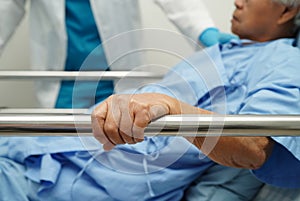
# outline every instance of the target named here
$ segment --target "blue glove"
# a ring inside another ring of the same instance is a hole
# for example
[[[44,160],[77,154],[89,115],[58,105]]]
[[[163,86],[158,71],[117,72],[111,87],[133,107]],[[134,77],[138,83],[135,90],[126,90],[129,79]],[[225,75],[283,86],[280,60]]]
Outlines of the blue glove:
[[[237,39],[238,37],[234,35],[220,32],[217,28],[215,28],[211,27],[213,28],[208,28],[202,32],[200,36],[199,37],[199,41],[206,47],[212,46],[218,43],[223,44],[228,42],[232,39]]]

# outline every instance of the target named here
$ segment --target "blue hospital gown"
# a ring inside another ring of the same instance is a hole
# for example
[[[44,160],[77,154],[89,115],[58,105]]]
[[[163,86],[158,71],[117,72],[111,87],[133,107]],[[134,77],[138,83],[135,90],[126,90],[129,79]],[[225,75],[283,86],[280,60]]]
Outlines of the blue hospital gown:
[[[224,45],[208,48],[206,52],[199,52],[189,59],[183,62],[173,69],[165,79],[160,83],[144,89],[142,92],[148,92],[153,91],[170,95],[190,104],[222,114],[300,114],[300,52],[298,48],[292,46],[294,39],[280,39],[274,41],[262,43],[253,43],[247,40],[233,40],[229,43]],[[273,185],[284,187],[300,188],[300,137],[271,137],[276,143],[271,156],[265,164],[259,169],[253,171],[254,175],[263,181]],[[212,62],[208,59],[207,55],[214,61]],[[246,42],[248,45],[243,46]]]
[[[26,164],[26,175],[30,180],[40,183],[38,194],[42,200],[71,200],[92,200],[96,198],[100,200],[149,200],[179,200],[186,186],[197,177],[201,176],[214,163],[192,145],[182,138],[156,137],[144,139],[145,141],[134,146],[122,145],[110,152],[103,152],[100,145],[91,138],[91,143],[83,143],[77,138],[10,138],[1,140],[2,146],[0,152],[4,156]],[[138,92],[155,92],[168,94],[190,104],[221,113],[234,114],[300,114],[299,95],[300,81],[299,72],[300,54],[299,50],[291,46],[293,40],[287,39],[283,39],[266,43],[252,44],[241,48],[244,41],[234,41],[222,46],[214,46],[206,51],[197,53],[187,60],[179,64],[158,84],[149,85]],[[272,182],[277,185],[288,186],[299,186],[300,171],[299,167],[300,153],[296,146],[288,146],[278,138],[272,138],[288,150],[279,154],[295,157],[293,161],[285,161],[280,170],[270,171],[266,168],[252,172],[264,181],[266,177],[276,177]],[[293,163],[294,172],[284,171]],[[272,158],[265,165],[271,164],[279,167]],[[288,141],[293,139],[299,145],[299,138],[284,138]],[[295,180],[286,183],[291,173]],[[91,159],[90,154],[94,155]]]

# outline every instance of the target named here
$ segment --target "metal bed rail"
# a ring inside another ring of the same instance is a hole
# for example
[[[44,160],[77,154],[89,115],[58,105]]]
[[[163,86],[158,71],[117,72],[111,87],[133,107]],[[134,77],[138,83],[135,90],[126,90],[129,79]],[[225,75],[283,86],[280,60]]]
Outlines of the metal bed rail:
[[[157,135],[168,136],[300,136],[300,115],[212,115],[169,115],[151,122],[145,131],[145,136],[153,136]],[[90,114],[79,113],[72,113],[72,111],[66,113],[57,111],[50,113],[39,113],[30,112],[26,114],[24,113],[17,113],[1,112],[0,110],[0,136],[92,136],[91,121]]]
[[[25,114],[30,115],[34,114],[47,115],[55,115],[53,114],[68,115],[85,114],[87,113],[89,109],[60,109],[54,108],[56,109],[50,108],[8,108],[2,107],[4,108],[0,108],[0,116],[4,114],[12,115],[14,114],[18,115]]]
[[[162,135],[167,136],[262,136],[300,136],[300,115],[204,115],[170,115],[151,122],[144,132],[146,136]],[[0,136],[92,136],[91,122],[89,113],[87,115],[87,109],[8,109],[2,108],[0,111]],[[20,80],[24,79],[75,80],[110,80],[121,79],[125,77],[128,78],[159,79],[163,77],[164,73],[160,73],[137,71],[73,71],[69,72],[65,71],[0,71],[0,80],[10,80],[15,79]]]
[[[129,79],[135,79],[139,78],[148,79],[161,79],[165,73],[150,72],[142,71],[6,71],[2,70],[0,73],[0,80],[34,80],[38,79],[55,80],[75,80],[88,81],[109,80],[116,80],[124,78]]]

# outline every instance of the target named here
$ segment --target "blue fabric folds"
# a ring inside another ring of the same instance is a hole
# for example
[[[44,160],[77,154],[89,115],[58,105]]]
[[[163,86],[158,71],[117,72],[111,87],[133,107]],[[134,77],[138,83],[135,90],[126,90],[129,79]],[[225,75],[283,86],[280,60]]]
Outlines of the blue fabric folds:
[[[44,201],[51,200],[92,200],[97,198],[97,200],[128,200],[128,198],[135,200],[180,200],[187,186],[196,178],[205,172],[205,170],[214,164],[211,160],[207,158],[195,147],[183,138],[159,137],[153,138],[146,138],[144,142],[133,146],[125,145],[119,146],[109,152],[103,151],[100,145],[97,150],[90,147],[90,151],[84,150],[80,151],[49,152],[42,154],[30,154],[25,157],[20,157],[15,150],[11,149],[14,143],[2,143],[7,147],[8,153],[11,157],[16,153],[17,159],[27,168],[23,168],[20,175],[25,175],[28,180],[34,183],[38,183],[38,190],[35,186],[25,192],[36,192],[39,199]]]
[[[83,151],[56,153],[27,157],[25,161],[27,167],[26,176],[31,180],[41,184],[38,193],[38,197],[42,200],[91,200],[95,199],[100,200],[133,200],[179,200],[183,195],[184,190],[190,182],[200,175],[209,167],[214,163],[203,155],[198,149],[182,138],[159,138],[149,138],[144,142],[136,146],[120,146],[109,152],[104,152],[102,149],[89,152]]]

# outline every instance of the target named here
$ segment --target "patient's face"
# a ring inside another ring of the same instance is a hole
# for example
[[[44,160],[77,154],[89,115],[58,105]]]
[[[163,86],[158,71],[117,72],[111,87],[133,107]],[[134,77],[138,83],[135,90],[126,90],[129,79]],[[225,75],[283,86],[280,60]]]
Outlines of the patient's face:
[[[277,21],[280,16],[282,11],[285,7],[277,3],[275,3],[271,0],[235,0],[235,6],[236,8],[233,14],[232,20],[232,24],[231,28],[233,33],[237,34],[240,38],[245,39],[249,39],[262,42],[267,41],[271,39],[270,37],[274,32],[277,25]]]

